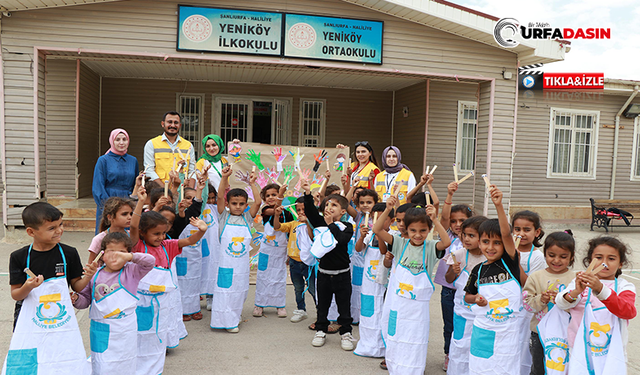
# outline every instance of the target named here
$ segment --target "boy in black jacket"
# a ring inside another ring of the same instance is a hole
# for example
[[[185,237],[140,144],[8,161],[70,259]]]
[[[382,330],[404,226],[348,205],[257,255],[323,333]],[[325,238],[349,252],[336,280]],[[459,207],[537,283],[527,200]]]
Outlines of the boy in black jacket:
[[[352,224],[339,221],[345,213],[348,205],[347,199],[340,195],[334,194],[327,196],[324,200],[324,216],[320,215],[315,205],[308,181],[303,180],[305,214],[309,222],[314,228],[322,231],[322,227],[328,227],[333,244],[333,249],[327,252],[319,258],[316,293],[317,293],[317,309],[316,334],[311,345],[318,347],[324,345],[329,324],[327,317],[334,294],[339,314],[337,323],[340,324],[341,344],[342,349],[349,351],[355,349],[351,330],[352,318],[350,312],[351,287],[350,262],[348,251],[348,244],[354,232]],[[315,236],[314,241],[321,241],[326,249],[326,236]]]

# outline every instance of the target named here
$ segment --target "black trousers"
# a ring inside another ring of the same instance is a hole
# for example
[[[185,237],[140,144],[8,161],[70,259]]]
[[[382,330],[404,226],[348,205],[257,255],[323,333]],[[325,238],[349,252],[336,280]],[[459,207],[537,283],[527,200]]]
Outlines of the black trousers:
[[[352,331],[351,325],[353,320],[351,316],[350,304],[352,289],[350,272],[346,272],[336,275],[329,275],[318,272],[317,277],[317,286],[316,291],[318,300],[317,313],[316,330],[327,333],[329,324],[327,316],[334,294],[339,314],[337,323],[341,325],[340,330],[340,335]]]
[[[544,349],[540,340],[538,333],[532,331],[530,339],[530,352],[532,356],[532,364],[530,374],[533,375],[545,375],[545,370],[544,357],[545,359]]]

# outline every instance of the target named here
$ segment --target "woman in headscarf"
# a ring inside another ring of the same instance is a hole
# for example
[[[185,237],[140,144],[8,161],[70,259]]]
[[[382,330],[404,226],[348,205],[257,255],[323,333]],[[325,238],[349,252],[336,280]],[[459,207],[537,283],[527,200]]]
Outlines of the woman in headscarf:
[[[208,175],[210,184],[217,190],[221,180],[221,171],[227,163],[226,159],[222,157],[225,150],[225,144],[221,137],[213,134],[209,134],[203,138],[202,143],[204,152],[196,164],[196,169],[202,172],[209,165]]]
[[[129,134],[123,129],[118,128],[111,131],[109,138],[110,147],[105,154],[99,157],[96,163],[93,176],[92,193],[97,206],[96,219],[96,233],[97,235],[104,202],[111,197],[129,197],[133,190],[136,178],[139,173],[139,168],[137,159],[133,156],[127,153],[130,142]]]
[[[390,146],[384,149],[383,154],[382,165],[384,169],[381,173],[377,174],[375,181],[375,189],[383,203],[390,195],[394,185],[399,183],[400,189],[398,194],[399,204],[407,203],[407,195],[416,185],[416,178],[406,165],[401,163],[401,152],[396,146]]]

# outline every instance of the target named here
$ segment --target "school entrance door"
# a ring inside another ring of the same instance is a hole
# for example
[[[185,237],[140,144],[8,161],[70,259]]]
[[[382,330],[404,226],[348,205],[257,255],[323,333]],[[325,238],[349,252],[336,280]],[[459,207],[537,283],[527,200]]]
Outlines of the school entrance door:
[[[214,108],[213,125],[213,133],[218,135],[227,143],[234,139],[238,139],[243,142],[253,142],[266,144],[291,145],[291,115],[292,99],[286,98],[240,97],[214,96],[213,104]]]

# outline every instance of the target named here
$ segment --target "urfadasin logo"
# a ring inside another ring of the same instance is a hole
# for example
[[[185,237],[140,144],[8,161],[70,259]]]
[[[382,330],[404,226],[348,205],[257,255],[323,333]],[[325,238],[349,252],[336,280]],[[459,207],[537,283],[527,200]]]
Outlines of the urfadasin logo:
[[[519,23],[516,19],[512,18],[501,18],[496,24],[494,28],[494,38],[497,43],[503,47],[508,48],[513,48],[519,45],[519,41],[515,38],[519,33]]]

